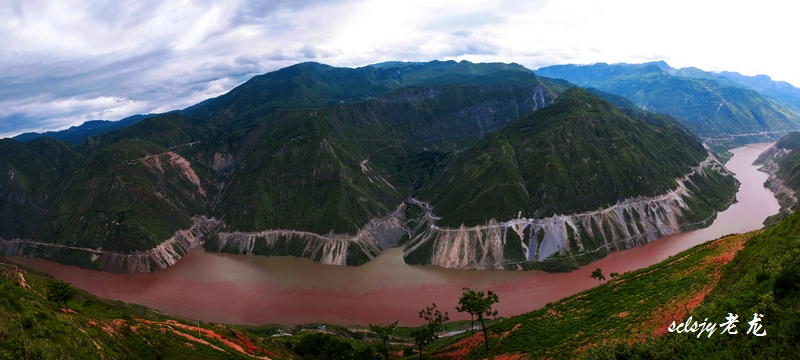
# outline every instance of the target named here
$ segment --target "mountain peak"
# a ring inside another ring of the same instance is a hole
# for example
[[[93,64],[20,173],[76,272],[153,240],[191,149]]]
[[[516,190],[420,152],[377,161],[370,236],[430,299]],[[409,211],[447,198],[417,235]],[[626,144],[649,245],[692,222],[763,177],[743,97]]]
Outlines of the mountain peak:
[[[584,88],[580,87],[572,87],[565,91],[553,101],[553,105],[562,104],[570,104],[570,106],[576,106],[581,107],[590,106],[601,106],[606,105],[610,106],[611,104]]]
[[[651,65],[655,65],[659,67],[660,69],[665,70],[673,70],[673,69],[667,62],[663,60],[658,60],[660,61],[655,61],[647,63],[644,64]]]

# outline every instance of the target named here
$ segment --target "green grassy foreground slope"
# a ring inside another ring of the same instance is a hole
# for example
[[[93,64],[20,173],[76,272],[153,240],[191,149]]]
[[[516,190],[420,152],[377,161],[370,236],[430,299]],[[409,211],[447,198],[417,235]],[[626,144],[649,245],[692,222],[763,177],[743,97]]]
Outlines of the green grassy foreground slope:
[[[624,274],[598,287],[547,305],[544,309],[506,319],[491,327],[489,354],[482,349],[482,335],[467,336],[435,351],[439,358],[458,359],[506,358],[519,359],[674,359],[678,358],[697,359],[791,359],[800,357],[800,257],[800,215],[795,214],[766,229],[739,235],[730,235],[690,249],[650,267]],[[724,323],[729,313],[738,315],[737,334],[722,334],[721,326],[710,336],[696,332],[680,333],[668,331],[671,322],[683,323],[691,316],[699,322]],[[747,333],[755,313],[763,315],[760,324],[766,335],[761,337]]]

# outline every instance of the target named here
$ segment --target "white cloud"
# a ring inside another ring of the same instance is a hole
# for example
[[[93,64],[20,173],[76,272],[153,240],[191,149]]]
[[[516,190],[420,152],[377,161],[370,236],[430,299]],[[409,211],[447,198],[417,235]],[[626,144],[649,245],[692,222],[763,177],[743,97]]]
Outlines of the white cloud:
[[[276,1],[238,0],[224,2],[204,1],[155,1],[133,2],[28,0],[0,2],[0,137],[25,131],[64,128],[90,118],[119,119],[133,114],[182,108],[229,90],[252,76],[311,59],[336,66],[359,66],[389,60],[423,61],[437,59],[516,62],[533,69],[558,63],[639,62],[663,59],[677,67],[693,66],[712,71],[729,70],[751,75],[762,73],[800,85],[800,74],[795,65],[796,54],[786,35],[794,34],[794,16],[800,6],[786,1],[766,0],[761,2],[676,0],[665,4],[635,0],[493,1],[407,1],[402,3],[383,1]]]

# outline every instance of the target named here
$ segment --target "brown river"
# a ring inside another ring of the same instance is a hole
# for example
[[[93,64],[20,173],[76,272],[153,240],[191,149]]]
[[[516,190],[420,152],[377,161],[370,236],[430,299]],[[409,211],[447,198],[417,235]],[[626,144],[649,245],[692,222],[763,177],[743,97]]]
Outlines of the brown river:
[[[198,247],[171,268],[155,273],[129,274],[113,274],[82,269],[41,260],[15,257],[10,260],[39,269],[99,296],[147,306],[167,313],[208,322],[255,325],[278,323],[288,325],[315,322],[322,322],[343,325],[392,322],[398,319],[402,325],[421,324],[416,313],[433,302],[450,313],[453,320],[469,319],[454,310],[463,287],[491,290],[498,294],[500,301],[496,306],[500,316],[507,317],[538,309],[546,304],[597,285],[597,280],[590,278],[591,270],[600,267],[605,274],[639,269],[661,261],[683,250],[729,233],[745,232],[760,228],[765,217],[779,212],[779,205],[771,192],[762,186],[768,177],[750,164],[772,144],[763,143],[731,150],[734,155],[727,165],[741,183],[736,204],[719,214],[715,222],[708,228],[665,237],[641,247],[610,253],[607,257],[569,273],[548,274],[539,272],[465,271],[431,267],[405,265],[400,248],[390,249],[371,262],[359,267],[344,267],[319,264],[303,258],[247,256],[207,253]]]

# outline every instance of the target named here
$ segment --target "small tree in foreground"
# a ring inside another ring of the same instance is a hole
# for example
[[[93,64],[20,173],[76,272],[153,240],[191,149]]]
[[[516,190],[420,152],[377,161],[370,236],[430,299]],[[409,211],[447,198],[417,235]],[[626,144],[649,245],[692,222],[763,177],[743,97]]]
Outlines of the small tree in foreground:
[[[58,281],[56,282],[52,282],[48,285],[47,294],[47,300],[54,302],[61,308],[67,309],[67,303],[74,297],[75,289],[71,287],[71,283],[66,283],[62,281]]]
[[[616,272],[612,272],[611,271],[610,276],[612,279],[618,277],[619,275],[620,274]]]
[[[463,288],[464,292],[462,296],[459,300],[459,306],[455,307],[458,312],[468,312],[472,317],[477,316],[479,321],[481,322],[485,340],[485,348],[488,352],[488,335],[484,320],[484,316],[497,316],[497,310],[492,310],[492,305],[499,302],[499,297],[491,291],[488,291],[485,295],[483,291],[477,292],[468,288]],[[473,321],[473,328],[474,326],[474,319]]]
[[[384,326],[380,324],[369,324],[370,331],[376,333],[383,344],[382,353],[385,359],[388,359],[388,342],[389,338],[394,331],[399,321],[396,321],[391,324]]]
[[[447,311],[443,314],[436,308],[436,304],[434,302],[432,307],[426,307],[426,309],[419,312],[419,317],[427,321],[427,326],[412,330],[410,334],[414,339],[415,343],[419,349],[420,359],[422,359],[422,348],[437,338],[437,334],[441,329],[441,324],[449,320],[449,317]]]
[[[606,280],[605,276],[603,274],[601,269],[599,268],[595,269],[597,270],[592,271],[591,276],[593,278],[598,279],[599,283],[601,284],[603,280]]]

